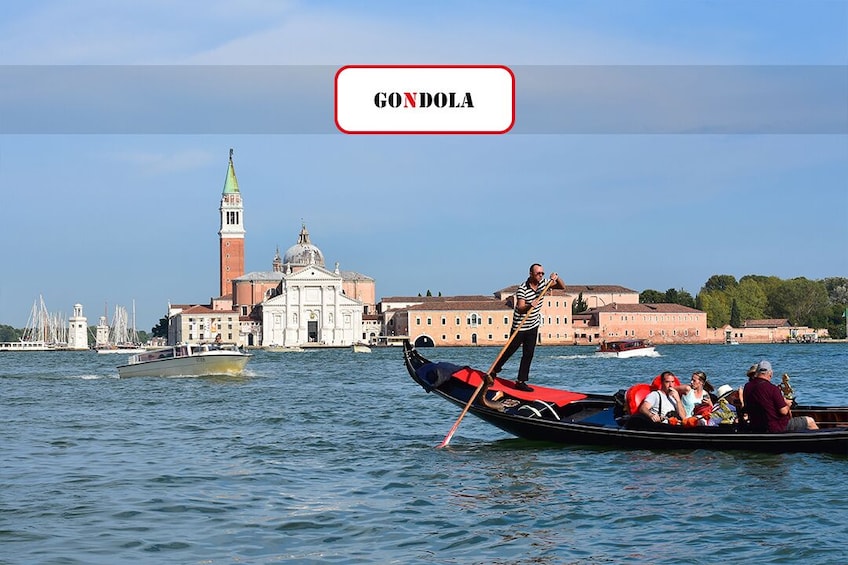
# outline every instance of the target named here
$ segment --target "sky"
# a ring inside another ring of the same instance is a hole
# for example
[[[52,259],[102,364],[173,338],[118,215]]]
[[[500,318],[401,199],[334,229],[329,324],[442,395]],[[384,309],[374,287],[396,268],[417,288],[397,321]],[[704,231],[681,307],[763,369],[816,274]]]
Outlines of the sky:
[[[34,301],[42,296],[49,310],[69,315],[79,302],[91,324],[118,305],[135,305],[138,329],[148,330],[166,314],[168,303],[206,303],[218,293],[218,211],[230,147],[245,207],[246,271],[269,271],[275,253],[295,244],[303,223],[328,263],[375,278],[378,297],[425,294],[488,294],[525,279],[530,263],[539,262],[570,284],[615,284],[635,290],[680,288],[694,295],[713,274],[822,278],[848,273],[848,0],[665,0],[408,2],[305,0],[180,1],[38,0],[0,5],[0,196],[4,245],[0,262],[0,323],[24,328]],[[514,129],[504,135],[345,135],[333,122],[333,75],[343,65],[507,65],[516,75],[516,117]]]

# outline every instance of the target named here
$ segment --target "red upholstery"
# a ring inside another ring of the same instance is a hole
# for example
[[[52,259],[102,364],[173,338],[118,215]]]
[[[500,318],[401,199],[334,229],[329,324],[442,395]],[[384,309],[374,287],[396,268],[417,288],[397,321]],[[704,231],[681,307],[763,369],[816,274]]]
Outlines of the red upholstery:
[[[651,384],[651,390],[658,390],[662,388],[662,375],[660,374],[655,377]],[[679,388],[680,384],[679,379],[675,376],[674,381],[674,386]]]
[[[585,394],[565,390],[549,388],[531,382],[532,392],[527,392],[516,389],[511,381],[496,377],[494,383],[488,390],[494,392],[500,391],[512,397],[525,400],[543,400],[560,406],[587,398]],[[451,376],[472,386],[478,386],[482,380],[483,372],[465,366]]]
[[[625,393],[625,401],[628,414],[636,414],[640,405],[645,398],[652,390],[651,385],[644,383],[631,386]]]

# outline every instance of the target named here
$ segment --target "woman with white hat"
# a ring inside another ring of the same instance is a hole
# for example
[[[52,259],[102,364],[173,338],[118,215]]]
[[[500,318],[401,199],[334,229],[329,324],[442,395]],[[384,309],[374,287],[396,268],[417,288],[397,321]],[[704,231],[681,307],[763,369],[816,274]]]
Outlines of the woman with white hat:
[[[715,426],[721,424],[733,424],[738,422],[737,402],[739,402],[739,398],[741,393],[741,389],[736,390],[728,384],[724,384],[716,391],[718,398],[710,414],[708,425]]]

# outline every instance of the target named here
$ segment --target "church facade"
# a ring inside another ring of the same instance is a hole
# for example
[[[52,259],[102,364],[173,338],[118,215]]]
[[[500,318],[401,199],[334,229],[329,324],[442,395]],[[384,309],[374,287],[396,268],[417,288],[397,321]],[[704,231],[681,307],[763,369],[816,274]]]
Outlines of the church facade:
[[[221,294],[206,305],[190,304],[169,306],[169,344],[212,341],[220,332],[222,340],[244,346],[284,347],[311,346],[344,347],[359,341],[369,341],[369,330],[363,326],[363,315],[371,317],[376,311],[376,292],[373,278],[351,271],[341,271],[337,262],[334,269],[327,269],[323,252],[312,243],[306,226],[302,225],[297,241],[281,256],[278,248],[269,271],[244,272],[245,241],[244,206],[235,173],[231,150],[220,207],[219,245],[220,249],[219,282]],[[236,328],[232,322],[237,319]]]

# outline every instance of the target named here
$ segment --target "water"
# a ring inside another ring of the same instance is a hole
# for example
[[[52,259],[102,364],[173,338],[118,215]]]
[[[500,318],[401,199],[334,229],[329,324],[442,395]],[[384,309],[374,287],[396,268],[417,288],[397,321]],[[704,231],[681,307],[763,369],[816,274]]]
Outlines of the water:
[[[340,350],[275,353],[257,352],[243,378],[116,378],[120,357],[88,353],[0,353],[0,562],[9,564],[224,563],[527,563],[546,564],[715,562],[844,563],[848,538],[848,507],[843,484],[848,458],[833,455],[631,451],[539,444],[515,439],[468,415],[447,449],[435,449],[458,416],[459,409],[420,389],[406,374],[399,347],[363,354]],[[801,403],[848,404],[844,383],[848,344],[659,347],[660,357],[622,360],[595,357],[590,348],[539,347],[530,382],[606,394],[670,369],[686,380],[694,369],[704,369],[715,386],[743,384],[746,367],[764,357],[772,361],[777,375],[788,372]],[[424,351],[429,358],[489,368],[498,348],[439,348]],[[502,375],[515,374],[517,356]]]

